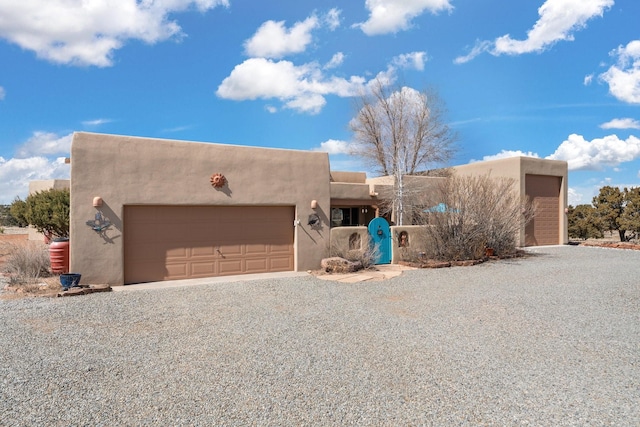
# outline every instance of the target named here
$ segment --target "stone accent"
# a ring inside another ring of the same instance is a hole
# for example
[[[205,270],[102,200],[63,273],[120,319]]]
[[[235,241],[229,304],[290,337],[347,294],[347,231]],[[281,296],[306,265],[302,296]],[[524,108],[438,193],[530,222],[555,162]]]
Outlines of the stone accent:
[[[349,273],[357,271],[363,268],[362,264],[358,261],[352,262],[340,257],[322,258],[321,265],[324,272],[331,273]]]
[[[64,297],[71,296],[84,295],[92,293],[105,292],[109,292],[113,289],[107,284],[98,284],[96,285],[81,285],[78,287],[74,287],[69,289],[65,291],[62,291],[57,294],[58,297]]]
[[[629,242],[606,242],[589,241],[585,242],[581,242],[580,245],[585,246],[593,246],[611,248],[619,249],[640,250],[640,244],[631,243]]]

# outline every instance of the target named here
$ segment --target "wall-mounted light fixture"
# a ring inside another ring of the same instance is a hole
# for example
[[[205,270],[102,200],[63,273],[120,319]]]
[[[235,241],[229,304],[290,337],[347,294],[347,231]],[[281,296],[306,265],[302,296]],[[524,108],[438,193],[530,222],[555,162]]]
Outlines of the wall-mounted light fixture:
[[[315,200],[312,200],[310,206],[311,204],[311,209],[317,209],[318,205],[317,200],[313,199]]]
[[[96,212],[93,220],[86,221],[86,225],[90,227],[99,234],[103,234],[111,225],[109,219],[104,217],[100,209],[103,205],[103,199],[97,195],[93,200],[92,205],[96,208]]]

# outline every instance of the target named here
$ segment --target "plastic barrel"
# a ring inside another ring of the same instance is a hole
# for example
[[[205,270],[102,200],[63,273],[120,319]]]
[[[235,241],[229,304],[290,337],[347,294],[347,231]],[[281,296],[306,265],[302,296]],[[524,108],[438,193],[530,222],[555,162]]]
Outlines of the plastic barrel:
[[[49,250],[51,269],[52,273],[57,274],[69,273],[69,238],[64,238],[62,239],[55,239],[50,245]]]

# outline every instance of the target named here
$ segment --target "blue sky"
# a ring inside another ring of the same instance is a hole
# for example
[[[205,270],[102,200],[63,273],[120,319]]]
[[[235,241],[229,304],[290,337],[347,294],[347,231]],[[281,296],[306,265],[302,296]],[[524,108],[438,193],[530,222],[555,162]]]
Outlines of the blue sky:
[[[29,179],[69,178],[69,166],[65,164],[73,131],[82,131],[329,152],[333,170],[366,170],[358,160],[345,154],[351,139],[348,124],[354,114],[354,97],[376,77],[420,90],[433,86],[448,106],[448,120],[459,136],[459,150],[451,165],[521,154],[569,161],[570,204],[589,203],[602,185],[639,186],[640,177],[640,2],[633,0],[319,0],[0,0],[0,203],[9,203],[17,196],[26,197]]]

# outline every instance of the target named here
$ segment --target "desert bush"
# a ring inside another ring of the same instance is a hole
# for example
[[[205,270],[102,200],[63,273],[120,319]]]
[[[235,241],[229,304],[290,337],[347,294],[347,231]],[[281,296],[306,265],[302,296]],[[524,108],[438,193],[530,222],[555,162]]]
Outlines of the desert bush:
[[[27,284],[32,283],[43,277],[50,276],[49,269],[50,265],[49,254],[46,246],[39,242],[28,242],[25,244],[19,244],[4,242],[2,245],[2,253],[6,253],[5,262],[3,271],[9,275],[9,280],[11,284]]]
[[[349,246],[349,242],[345,241],[332,241],[329,250],[329,257],[340,257],[353,262],[360,262],[364,269],[369,268],[374,265],[380,254],[378,247],[372,244],[367,234],[360,242],[360,248],[351,249]]]
[[[515,184],[515,180],[503,178],[492,178],[488,175],[480,176],[456,176],[440,183],[436,196],[447,208],[445,212],[433,212],[425,214],[425,228],[430,244],[424,249],[428,258],[451,261],[455,260],[480,259],[484,257],[486,248],[493,248],[496,254],[501,255],[514,253],[517,248],[517,241],[521,228],[533,218],[534,210],[532,203],[519,197]]]

